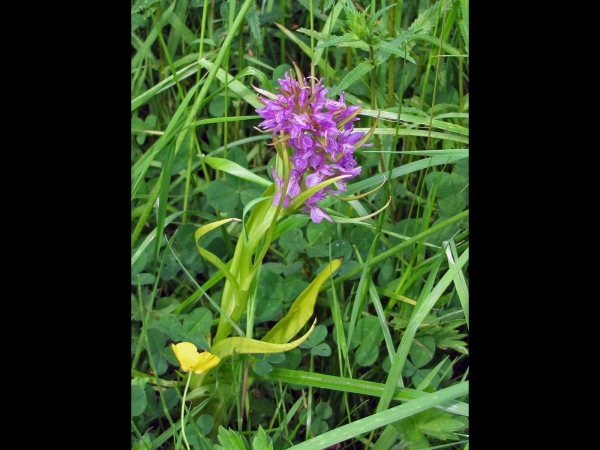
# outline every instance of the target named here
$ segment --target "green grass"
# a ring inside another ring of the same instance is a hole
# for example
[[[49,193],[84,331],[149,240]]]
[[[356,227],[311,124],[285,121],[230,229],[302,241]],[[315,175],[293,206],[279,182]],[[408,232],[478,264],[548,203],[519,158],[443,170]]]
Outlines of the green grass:
[[[469,104],[468,1],[418,1],[272,0],[162,1],[132,1],[131,118],[131,230],[132,266],[131,369],[132,378],[131,449],[321,449],[338,444],[345,449],[468,449],[469,379]],[[342,199],[331,196],[319,203],[335,221],[315,223],[300,209],[272,208],[273,183],[270,166],[289,164],[277,157],[269,133],[258,132],[257,95],[252,86],[271,92],[295,62],[304,74],[324,78],[331,99],[344,90],[347,104],[363,106],[354,130],[367,132],[376,123],[369,146],[356,149],[355,160],[363,167],[359,176],[350,180]],[[182,372],[170,344],[187,341],[204,350],[221,349],[221,363],[207,373],[190,376]],[[316,326],[303,342],[296,341],[308,332],[315,318]]]

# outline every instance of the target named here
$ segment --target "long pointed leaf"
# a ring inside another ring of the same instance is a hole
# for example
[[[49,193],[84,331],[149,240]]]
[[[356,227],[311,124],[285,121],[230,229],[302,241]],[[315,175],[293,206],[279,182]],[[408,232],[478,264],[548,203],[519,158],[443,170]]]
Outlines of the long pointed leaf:
[[[272,182],[255,174],[234,162],[223,158],[205,156],[203,159],[208,165],[217,170],[220,170],[236,176],[245,180],[253,182],[263,186],[268,187],[272,184]]]
[[[383,411],[388,407],[392,397],[393,390],[405,364],[408,353],[418,327],[422,322],[433,306],[469,258],[469,249],[467,248],[460,257],[455,264],[450,267],[439,282],[423,302],[418,302],[414,309],[393,361],[386,383],[386,387],[378,405],[377,411]]]
[[[240,221],[239,219],[233,218],[228,218],[205,225],[196,230],[194,235],[197,248],[202,257],[206,259],[218,268],[223,274],[233,287],[235,295],[239,298],[239,287],[238,282],[234,276],[222,261],[217,256],[201,247],[198,242],[203,235],[224,224],[233,221]]]
[[[303,327],[313,314],[315,303],[321,286],[329,277],[331,273],[335,272],[341,264],[343,258],[337,258],[324,268],[311,283],[295,300],[285,317],[278,322],[261,340],[265,342],[284,343],[288,341]]]
[[[213,345],[209,351],[218,356],[222,359],[229,357],[233,354],[245,354],[278,353],[288,351],[298,346],[307,339],[314,329],[316,322],[316,318],[310,329],[300,338],[294,341],[287,343],[270,343],[263,340],[257,340],[244,337],[231,337],[223,339]]]
[[[468,393],[469,383],[465,381],[406,403],[339,427],[308,440],[294,446],[294,450],[302,450],[323,449],[342,441],[360,436],[360,435],[413,415]]]

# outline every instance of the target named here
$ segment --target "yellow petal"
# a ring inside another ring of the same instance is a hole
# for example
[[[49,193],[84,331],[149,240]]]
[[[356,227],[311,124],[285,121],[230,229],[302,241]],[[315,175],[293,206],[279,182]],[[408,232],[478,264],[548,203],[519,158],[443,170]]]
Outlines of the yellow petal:
[[[198,359],[193,369],[194,372],[198,374],[203,373],[214,367],[219,364],[220,360],[218,356],[214,355],[211,353],[206,351],[198,354]]]
[[[190,370],[195,366],[198,361],[199,355],[197,348],[194,344],[187,342],[182,342],[178,344],[172,344],[172,348],[176,356],[180,363],[182,370],[186,372]]]
[[[199,374],[205,372],[219,364],[220,360],[218,356],[214,355],[209,352],[205,352],[199,353],[197,347],[193,344],[189,342],[182,342],[178,344],[172,344],[172,349],[180,364],[182,370],[186,372],[191,370]]]

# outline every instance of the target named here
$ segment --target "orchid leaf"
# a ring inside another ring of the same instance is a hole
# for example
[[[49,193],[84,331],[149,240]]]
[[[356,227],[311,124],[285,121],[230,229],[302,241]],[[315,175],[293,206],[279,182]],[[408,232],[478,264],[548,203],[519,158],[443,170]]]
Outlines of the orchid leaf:
[[[223,171],[248,181],[250,181],[266,187],[270,186],[272,182],[255,174],[247,169],[232,161],[222,158],[206,156],[203,159],[206,164],[215,169]]]
[[[313,314],[315,304],[320,288],[326,280],[328,280],[331,274],[337,270],[340,266],[343,258],[337,258],[324,268],[304,291],[295,300],[285,317],[278,322],[262,339],[262,342],[285,343],[299,331],[303,327]]]
[[[310,329],[300,338],[294,341],[287,343],[273,343],[252,339],[245,337],[231,337],[223,339],[213,345],[209,351],[223,360],[233,354],[272,353],[278,353],[290,350],[298,346],[307,339],[314,329],[316,324],[316,318]]]
[[[194,233],[194,236],[197,248],[202,257],[209,261],[218,268],[232,285],[236,295],[239,299],[239,286],[235,277],[221,260],[215,255],[209,251],[201,247],[198,242],[203,235],[224,224],[233,221],[240,221],[240,219],[234,218],[228,218],[202,226]]]

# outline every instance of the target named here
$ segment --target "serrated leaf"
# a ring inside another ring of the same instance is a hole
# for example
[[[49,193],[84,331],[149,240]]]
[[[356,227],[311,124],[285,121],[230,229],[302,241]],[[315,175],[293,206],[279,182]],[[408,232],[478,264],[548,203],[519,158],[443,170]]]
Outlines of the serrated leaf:
[[[374,14],[370,16],[367,20],[367,24],[370,25],[374,24],[375,21],[386,11],[391,8],[395,6],[395,4],[391,4],[379,10]]]
[[[248,24],[251,38],[253,43],[258,47],[260,53],[263,53],[264,48],[261,30],[261,26],[259,16],[256,7],[250,7],[245,17],[246,23]]]
[[[420,33],[428,33],[432,31],[435,25],[436,18],[439,10],[440,5],[438,3],[434,3],[425,10],[421,12],[413,22],[409,28],[414,30]]]
[[[353,84],[357,81],[364,75],[370,71],[373,67],[370,60],[365,60],[359,64],[346,75],[337,86],[333,87],[330,92],[330,97],[338,95],[349,86]]]
[[[325,33],[321,33],[313,30],[307,29],[303,27],[301,27],[295,30],[302,33],[315,38],[316,39],[326,41],[328,37]]]
[[[447,338],[443,338],[445,339],[436,340],[437,347],[443,350],[449,348],[463,354],[468,355],[468,351],[466,347],[467,344],[464,341]]]
[[[141,440],[137,440],[134,444],[132,448],[132,450],[147,450],[151,448],[152,443],[148,434],[148,430],[144,435]]]
[[[338,47],[347,47],[358,48],[365,51],[369,51],[370,49],[367,43],[363,41],[359,40],[357,41],[353,41],[340,43]]]
[[[378,57],[383,59],[387,59],[387,54],[391,53],[402,58],[404,58],[411,63],[416,64],[416,61],[412,58],[408,52],[403,49],[399,47],[394,46],[389,43],[381,41],[374,45],[374,48],[384,53],[383,55],[379,54]]]
[[[246,450],[246,447],[242,438],[239,434],[232,430],[227,430],[221,425],[219,429],[218,439],[222,446],[216,445],[213,447],[218,450]]]
[[[414,35],[412,40],[419,41],[417,40],[428,42],[432,44],[433,48],[439,49],[440,43],[440,39],[429,35],[419,33]],[[442,51],[443,51],[451,55],[457,56],[461,55],[460,51],[455,47],[450,45],[443,41],[441,44]]]
[[[325,41],[314,48],[319,49],[328,47],[345,43],[357,42],[358,40],[353,33],[345,33],[344,35],[335,37],[329,40],[325,37],[319,37],[319,40]]]
[[[259,424],[259,428],[254,437],[252,441],[252,446],[253,450],[273,450],[273,444],[271,439]]]

